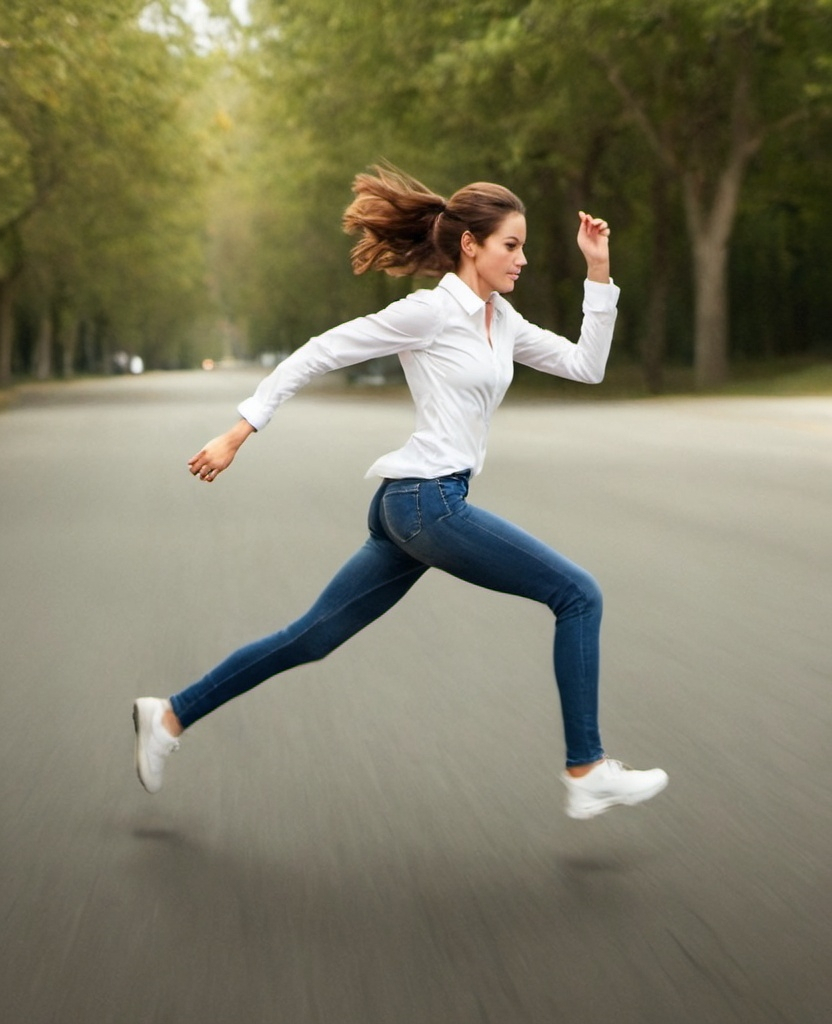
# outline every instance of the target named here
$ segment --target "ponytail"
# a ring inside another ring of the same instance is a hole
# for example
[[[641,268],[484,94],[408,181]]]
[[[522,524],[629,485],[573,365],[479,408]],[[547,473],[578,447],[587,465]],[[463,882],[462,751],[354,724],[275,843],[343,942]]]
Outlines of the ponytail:
[[[445,200],[408,175],[391,167],[373,167],[374,174],[364,173],[357,175],[353,184],[354,199],[343,215],[343,227],[348,234],[363,234],[351,251],[351,261],[354,272],[359,275],[369,270],[381,270],[393,276],[440,276],[447,268],[437,258],[433,238],[435,220],[446,207]]]
[[[344,213],[343,226],[346,233],[362,235],[351,251],[351,264],[356,275],[371,270],[381,270],[392,276],[413,276],[438,277],[459,267],[461,237],[467,229],[481,245],[510,212],[525,213],[523,203],[504,186],[487,183],[476,183],[459,190],[447,201],[410,176],[389,165],[372,167],[373,173],[357,174],[353,184],[354,199]]]

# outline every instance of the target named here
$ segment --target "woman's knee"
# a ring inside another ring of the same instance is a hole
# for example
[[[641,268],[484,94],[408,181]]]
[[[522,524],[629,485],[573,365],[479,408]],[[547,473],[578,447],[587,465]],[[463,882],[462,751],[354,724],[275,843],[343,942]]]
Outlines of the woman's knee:
[[[554,614],[561,619],[569,616],[600,617],[603,609],[603,595],[599,584],[591,574],[577,567],[567,586],[556,587],[549,605]]]

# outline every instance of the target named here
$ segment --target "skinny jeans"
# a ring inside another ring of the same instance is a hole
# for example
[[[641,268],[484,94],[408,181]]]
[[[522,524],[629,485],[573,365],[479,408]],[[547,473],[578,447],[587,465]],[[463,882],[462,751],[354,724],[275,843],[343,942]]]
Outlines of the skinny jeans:
[[[567,767],[588,764],[603,758],[598,722],[599,640],[602,607],[601,591],[591,575],[520,528],[467,502],[469,472],[433,479],[384,480],[372,499],[368,516],[369,538],[329,583],[308,612],[282,630],[238,649],[196,683],[171,697],[172,709],[185,729],[227,701],[288,669],[322,659],[397,603],[431,566],[468,582],[495,591],[521,596],[547,605],[555,617],[553,660],[564,725]]]

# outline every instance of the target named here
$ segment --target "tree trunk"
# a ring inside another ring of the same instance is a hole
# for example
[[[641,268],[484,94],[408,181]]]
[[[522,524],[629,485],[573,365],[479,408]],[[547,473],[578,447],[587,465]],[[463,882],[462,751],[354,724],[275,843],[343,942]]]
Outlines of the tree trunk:
[[[727,380],[729,363],[728,293],[727,284],[727,248],[708,236],[694,240],[695,312],[694,354],[694,378],[696,387],[702,389],[719,386]]]
[[[65,314],[61,318],[57,339],[58,348],[60,353],[60,371],[63,378],[68,379],[74,376],[75,370],[75,360],[80,334],[80,321],[76,318]]]
[[[661,165],[655,172],[653,192],[653,243],[651,257],[651,269],[647,310],[647,321],[641,344],[641,358],[645,384],[650,393],[657,394],[662,392],[664,384],[664,367],[667,345],[667,312],[670,282],[671,239],[668,194],[669,174]]]
[[[82,367],[87,373],[94,372],[99,368],[96,361],[95,346],[95,327],[94,322],[87,320],[83,320],[80,325],[80,339],[81,361]]]
[[[683,174],[683,190],[687,223],[692,246],[695,298],[694,347],[694,377],[697,388],[718,387],[727,380],[729,357],[728,250],[737,212],[740,189],[749,155],[747,148],[738,146],[733,155],[718,177],[709,209],[703,196],[704,188],[694,171]]]
[[[52,313],[48,311],[41,316],[33,357],[33,374],[36,380],[41,381],[47,380],[51,377],[53,361],[52,354],[52,347],[54,332]]]
[[[12,277],[0,278],[0,389],[10,386],[12,379],[12,365],[14,342],[13,289],[13,281]]]

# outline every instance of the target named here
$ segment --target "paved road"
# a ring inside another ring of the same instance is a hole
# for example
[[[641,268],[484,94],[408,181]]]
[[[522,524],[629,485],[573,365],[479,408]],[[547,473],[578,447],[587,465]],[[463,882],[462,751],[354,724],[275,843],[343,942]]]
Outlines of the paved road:
[[[581,1020],[637,1024],[824,1024],[832,1019],[830,681],[832,611],[832,400],[678,400],[628,404],[506,405],[495,423],[489,461],[471,496],[545,537],[595,572],[606,590],[603,719],[608,750],[634,764],[665,766],[672,786],[651,805],[581,824],[564,818],[559,805],[560,723],[548,666],[551,625],[543,609],[429,574],[400,607],[329,659],[260,689],[199,724],[172,761],[164,793],[149,798],[133,777],[130,705],[134,695],[178,689],[239,643],[273,629],[303,610],[333,569],[360,543],[371,486],[361,475],[376,455],[399,444],[409,427],[409,409],[391,398],[318,392],[296,398],[214,486],[198,484],[184,470],[190,452],[229,422],[253,378],[234,372],[121,379],[38,390],[0,417],[0,777],[2,828],[0,1007],[8,1024],[540,1024]]]

